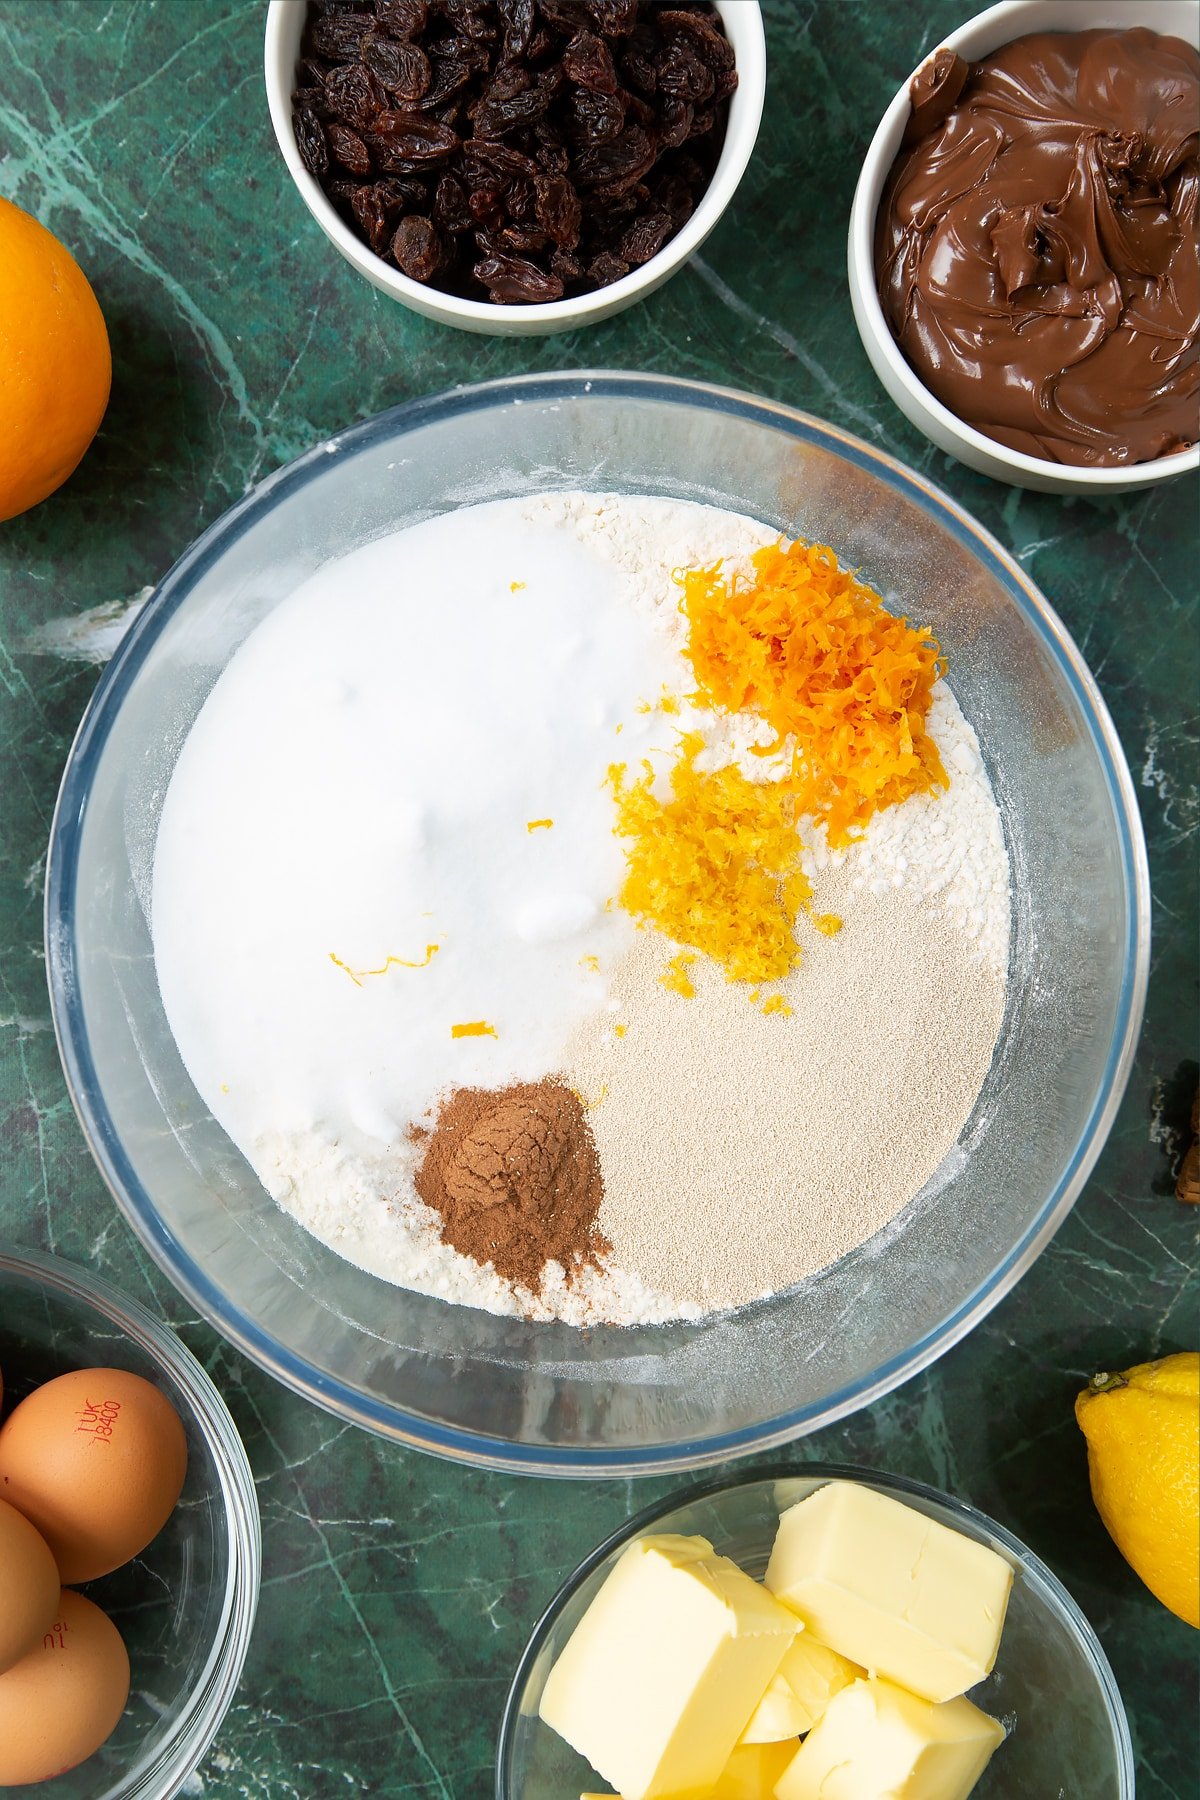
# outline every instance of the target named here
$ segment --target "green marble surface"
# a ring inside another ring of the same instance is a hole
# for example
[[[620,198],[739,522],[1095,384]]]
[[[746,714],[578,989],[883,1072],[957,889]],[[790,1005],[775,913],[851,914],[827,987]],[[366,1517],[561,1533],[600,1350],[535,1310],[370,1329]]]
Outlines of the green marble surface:
[[[339,427],[402,399],[482,377],[591,364],[716,379],[796,404],[887,448],[946,487],[1009,545],[1082,643],[1115,717],[1136,783],[1151,849],[1155,935],[1146,1028],[1116,1129],[1072,1218],[1021,1285],[966,1342],[890,1399],[793,1447],[794,1460],[835,1457],[901,1471],[951,1489],[992,1513],[1046,1557],[1090,1616],[1111,1659],[1129,1710],[1144,1800],[1193,1794],[1196,1635],[1160,1608],[1125,1567],[1092,1511],[1071,1397],[1089,1373],[1196,1344],[1198,1213],[1175,1202],[1171,1174],[1196,1077],[1197,662],[1195,488],[1187,484],[1111,501],[1063,500],[999,487],[933,451],[893,408],[874,379],[851,324],[842,243],[857,166],[880,110],[908,69],[962,14],[946,0],[766,0],[771,90],[760,145],[734,205],[698,260],[642,306],[584,334],[526,341],[467,337],[422,321],[373,291],[330,250],[287,181],[269,130],[261,77],[261,0],[0,0],[0,191],[32,211],[72,246],[93,281],[109,322],[116,364],[113,399],[97,444],[67,488],[32,514],[0,528],[0,1235],[86,1262],[171,1319],[217,1380],[243,1433],[260,1484],[266,1571],[256,1634],[235,1706],[188,1792],[215,1800],[287,1800],[360,1793],[465,1799],[490,1791],[496,1726],[510,1673],[532,1623],[562,1576],[597,1539],[676,1482],[548,1484],[472,1472],[389,1447],[314,1410],[244,1363],[182,1305],[116,1214],[85,1149],[65,1092],[47,1012],[41,930],[43,855],[58,778],[73,732],[128,605],[247,486]]]

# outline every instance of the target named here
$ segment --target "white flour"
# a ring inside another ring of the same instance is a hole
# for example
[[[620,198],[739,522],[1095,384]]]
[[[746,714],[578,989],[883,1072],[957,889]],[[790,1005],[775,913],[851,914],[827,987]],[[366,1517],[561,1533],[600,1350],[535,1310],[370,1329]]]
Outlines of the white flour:
[[[624,867],[603,778],[609,760],[669,759],[681,727],[705,728],[711,765],[735,758],[758,780],[772,773],[747,751],[770,734],[757,720],[658,710],[657,700],[691,690],[674,569],[744,558],[775,535],[759,524],[715,509],[649,498],[547,494],[456,512],[325,567],[251,635],[216,686],[186,743],[164,807],[154,871],[153,936],[164,1003],[184,1059],[202,1096],[281,1205],[340,1255],[398,1284],[495,1312],[628,1323],[682,1316],[747,1295],[673,1278],[670,1257],[647,1252],[569,1286],[553,1267],[535,1299],[442,1244],[435,1215],[415,1198],[408,1130],[453,1085],[499,1086],[563,1070],[570,1041],[583,1071],[617,1042],[611,1029],[650,939],[607,902]],[[978,1018],[994,1042],[1009,933],[1008,869],[1000,823],[971,728],[944,683],[937,689],[930,725],[953,781],[943,798],[920,797],[876,817],[864,842],[833,859],[808,826],[810,874],[836,891],[850,930],[856,900],[901,894],[912,912],[935,908],[939,952],[987,973]],[[753,1014],[743,990],[717,984],[687,1028],[742,1007],[725,1043],[774,1025],[781,1045],[790,1021]],[[827,1237],[833,1255],[869,1234],[915,1191],[847,1212]],[[976,1032],[962,1075],[965,1100],[933,1136],[950,1148],[982,1078]],[[598,1143],[614,1142],[615,1107],[597,1089],[591,1100]],[[769,1283],[814,1264],[782,1257]],[[452,1037],[454,1023],[489,1027],[484,1036]],[[803,967],[790,983],[803,1006]]]

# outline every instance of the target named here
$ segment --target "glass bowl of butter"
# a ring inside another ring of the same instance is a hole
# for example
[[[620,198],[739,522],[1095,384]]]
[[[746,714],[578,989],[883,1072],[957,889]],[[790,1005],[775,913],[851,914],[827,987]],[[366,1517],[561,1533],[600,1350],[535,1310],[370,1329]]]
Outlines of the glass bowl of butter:
[[[1035,1795],[1083,1800],[1133,1800],[1134,1766],[1129,1730],[1113,1672],[1090,1625],[1061,1583],[1018,1539],[964,1502],[900,1476],[814,1463],[802,1469],[692,1488],[638,1515],[593,1551],[566,1581],[535,1628],[511,1686],[497,1748],[496,1800],[665,1800],[678,1793],[702,1800],[1015,1800]]]

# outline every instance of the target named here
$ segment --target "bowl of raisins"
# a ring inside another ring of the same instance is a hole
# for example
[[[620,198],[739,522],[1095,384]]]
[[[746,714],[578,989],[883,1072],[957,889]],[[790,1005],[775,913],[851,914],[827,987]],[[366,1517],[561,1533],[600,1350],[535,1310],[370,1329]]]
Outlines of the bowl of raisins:
[[[375,286],[429,318],[477,332],[526,336],[576,328],[615,314],[661,285],[698,249],[728,207],[755,146],[765,91],[765,44],[759,0],[269,0],[264,68],[272,122],[288,172],[315,220],[341,254]]]

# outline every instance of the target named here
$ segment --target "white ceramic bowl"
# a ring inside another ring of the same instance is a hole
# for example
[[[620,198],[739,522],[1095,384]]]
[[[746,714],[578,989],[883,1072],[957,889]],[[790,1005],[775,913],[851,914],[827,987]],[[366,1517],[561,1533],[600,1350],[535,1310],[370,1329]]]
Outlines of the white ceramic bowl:
[[[1059,464],[1009,449],[959,419],[919,380],[899,349],[886,322],[876,289],[873,243],[876,216],[884,184],[898,150],[910,110],[909,77],[882,116],[862,166],[851,213],[848,252],[849,283],[855,320],[869,359],[892,399],[911,421],[940,448],[976,470],[1015,486],[1052,492],[1093,495],[1144,489],[1200,467],[1200,447],[1134,466],[1093,468]],[[1191,0],[1002,0],[929,47],[931,54],[943,45],[974,61],[1031,32],[1142,26],[1200,45],[1200,11]]]
[[[735,53],[739,86],[730,101],[726,138],[712,181],[689,220],[658,254],[623,278],[595,292],[550,303],[509,305],[466,299],[414,281],[383,260],[349,229],[300,158],[292,126],[291,95],[308,0],[269,0],[265,40],[265,82],[272,123],[283,158],[304,203],[337,251],[376,287],[417,312],[445,324],[485,334],[531,336],[588,326],[623,310],[665,283],[700,247],[726,210],[745,170],[757,138],[765,92],[765,41],[759,0],[713,0]]]

